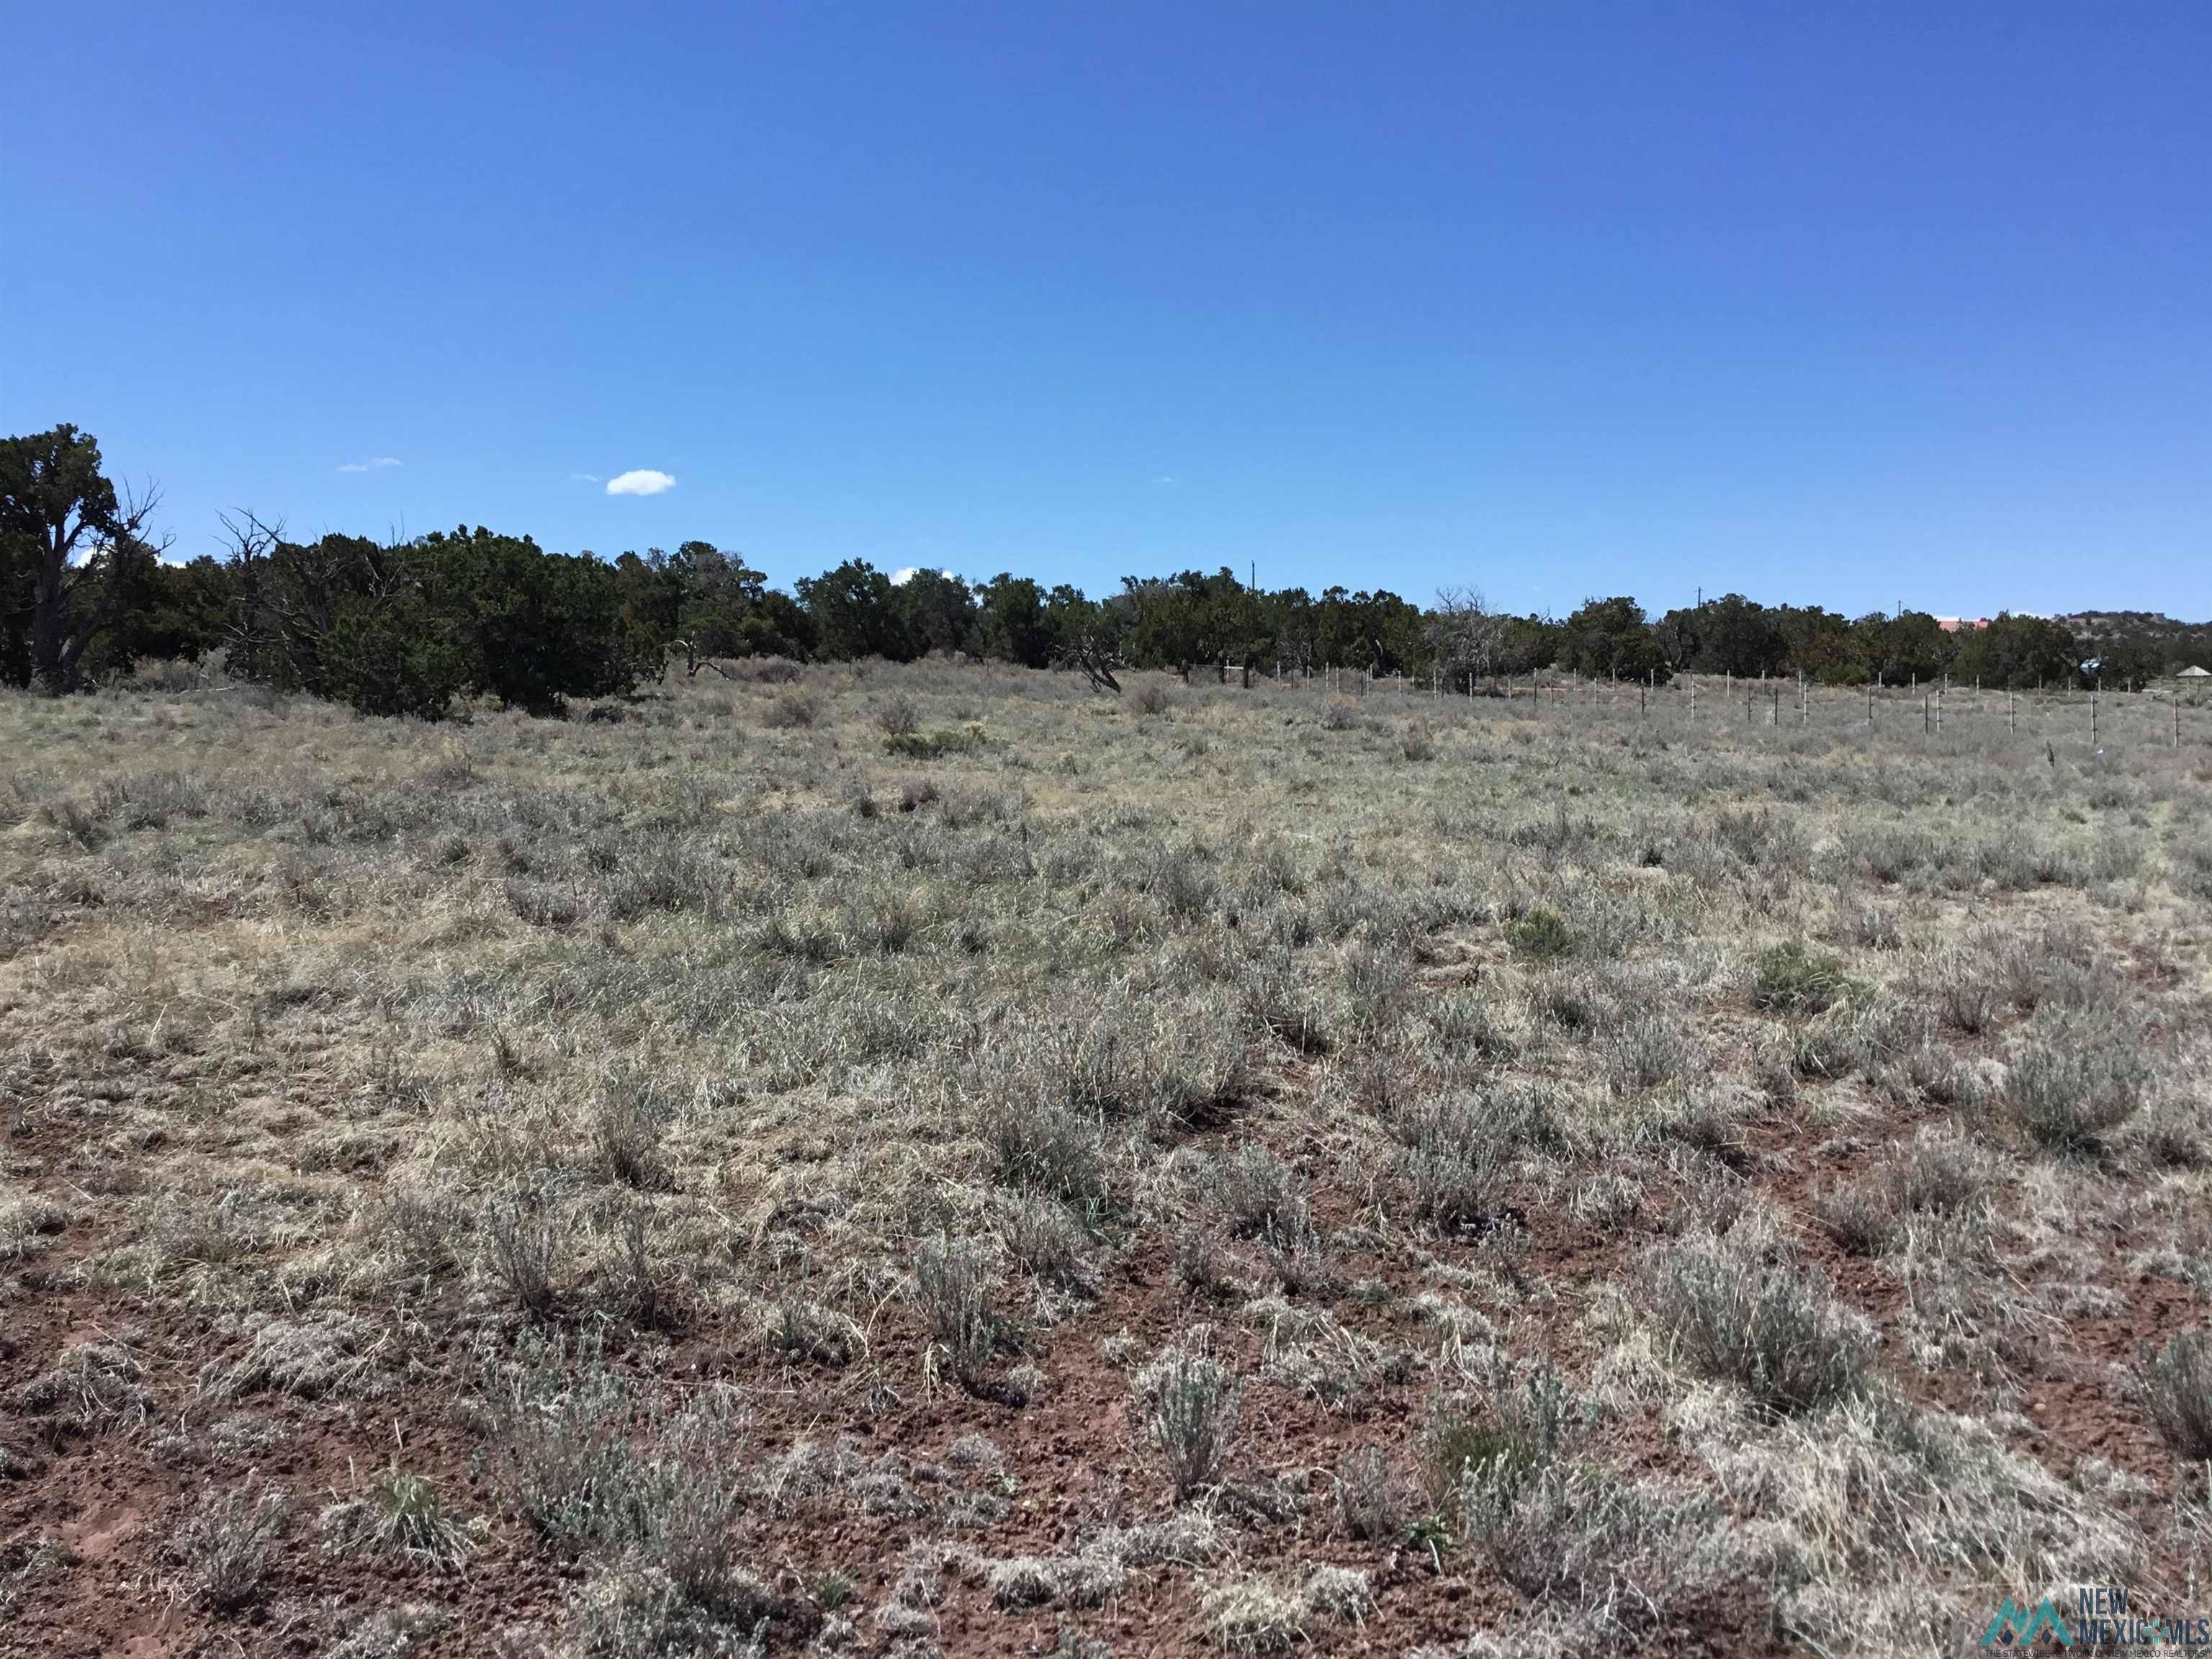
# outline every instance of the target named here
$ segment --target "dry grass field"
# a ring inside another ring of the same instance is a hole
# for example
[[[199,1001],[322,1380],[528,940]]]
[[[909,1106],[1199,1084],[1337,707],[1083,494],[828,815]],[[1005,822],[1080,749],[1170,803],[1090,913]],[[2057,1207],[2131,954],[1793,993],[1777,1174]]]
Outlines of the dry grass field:
[[[2138,1615],[2211,1613],[2212,750],[2164,743],[2154,705],[2096,754],[2072,704],[2014,733],[1991,713],[1924,733],[1917,704],[1869,730],[1845,696],[1808,725],[1687,691],[1475,702],[1136,679],[1121,698],[1017,669],[765,666],[544,721],[494,711],[424,726],[222,684],[0,703],[0,1650],[9,1654],[672,1656],[793,1653],[1948,1654],[1974,1647],[2001,1601],[2118,1585]]]

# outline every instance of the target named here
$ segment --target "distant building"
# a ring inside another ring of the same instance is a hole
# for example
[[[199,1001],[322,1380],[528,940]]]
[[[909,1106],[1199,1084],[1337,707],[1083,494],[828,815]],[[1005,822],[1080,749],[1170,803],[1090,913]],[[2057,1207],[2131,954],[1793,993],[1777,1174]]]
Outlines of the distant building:
[[[1940,617],[1936,618],[1939,627],[1947,633],[1954,633],[1962,629],[1973,630],[1986,629],[1991,623],[1988,617],[1964,618],[1954,617]]]
[[[2212,672],[2201,666],[2192,665],[2177,671],[2176,678],[2203,679],[2212,678]]]

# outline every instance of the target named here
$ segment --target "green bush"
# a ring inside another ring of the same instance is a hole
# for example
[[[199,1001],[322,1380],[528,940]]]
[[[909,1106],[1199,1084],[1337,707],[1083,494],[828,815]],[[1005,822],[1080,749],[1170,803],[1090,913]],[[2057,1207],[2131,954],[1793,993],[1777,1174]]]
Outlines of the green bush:
[[[1765,951],[1758,960],[1752,999],[1759,1009],[1785,1015],[1813,1015],[1824,1012],[1843,999],[1850,987],[1838,957],[1812,949],[1801,941],[1790,941]]]
[[[948,754],[975,752],[988,741],[981,724],[971,722],[957,730],[945,729],[891,732],[884,738],[884,752],[894,757],[921,760],[935,759]]]
[[[1574,929],[1554,910],[1541,905],[1532,907],[1509,923],[1506,931],[1507,940],[1519,953],[1538,960],[1559,960],[1573,955],[1581,948],[1581,939]]]

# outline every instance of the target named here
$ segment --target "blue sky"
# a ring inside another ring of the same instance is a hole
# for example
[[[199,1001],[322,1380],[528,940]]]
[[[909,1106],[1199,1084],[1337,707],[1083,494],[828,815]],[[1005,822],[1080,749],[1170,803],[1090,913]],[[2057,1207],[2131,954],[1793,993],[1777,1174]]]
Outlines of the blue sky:
[[[100,435],[112,471],[160,481],[179,555],[213,550],[222,508],[374,535],[483,523],[601,554],[707,537],[787,581],[848,557],[1112,586],[1126,573],[1256,563],[1264,584],[1388,586],[1415,599],[1464,582],[1518,610],[1628,591],[1657,608],[1726,589],[1847,610],[2136,607],[2212,613],[2212,7],[2112,5],[1036,4],[627,7],[56,5],[12,8],[0,131],[9,231],[0,264],[0,430],[74,421]],[[663,494],[609,495],[606,480],[640,469],[674,477]]]

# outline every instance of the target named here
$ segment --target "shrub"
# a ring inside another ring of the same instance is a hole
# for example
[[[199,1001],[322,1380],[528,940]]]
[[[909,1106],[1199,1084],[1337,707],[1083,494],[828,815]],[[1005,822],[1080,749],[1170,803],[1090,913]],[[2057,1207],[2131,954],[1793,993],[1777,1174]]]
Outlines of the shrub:
[[[1758,960],[1753,989],[1753,1001],[1759,1009],[1785,1015],[1811,1015],[1824,1012],[1842,999],[1850,986],[1838,957],[1810,948],[1801,941],[1790,941],[1765,951]]]
[[[1493,1100],[1457,1096],[1422,1103],[1400,1114],[1395,1127],[1408,1144],[1404,1164],[1417,1215],[1436,1230],[1446,1233],[1481,1230],[1492,1216],[1504,1182],[1504,1160],[1516,1137]]]
[[[642,1465],[634,1439],[641,1415],[629,1381],[602,1365],[589,1350],[573,1355],[556,1346],[547,1350],[536,1363],[494,1378],[487,1412],[498,1466],[514,1505],[543,1540],[572,1558],[604,1545],[619,1547],[635,1534],[634,1507]]]
[[[1139,684],[1131,693],[1131,704],[1141,716],[1157,716],[1167,714],[1174,707],[1174,701],[1165,686],[1156,681],[1147,680]]]
[[[2138,1382],[2139,1393],[2147,1413],[2176,1455],[2193,1462],[2212,1460],[2212,1332],[2193,1330],[2177,1333],[2144,1367]]]
[[[1419,726],[1407,726],[1401,734],[1401,749],[1405,759],[1413,763],[1425,763],[1434,759],[1437,753],[1437,745],[1431,732]]]
[[[484,1230],[493,1271],[524,1311],[537,1319],[550,1319],[559,1310],[562,1232],[553,1212],[556,1202],[550,1194],[515,1192],[489,1202],[484,1212]]]
[[[1179,1504],[1217,1481],[1237,1431],[1241,1390],[1220,1364],[1201,1353],[1170,1346],[1135,1379],[1137,1390],[1147,1407],[1150,1432],[1167,1462],[1174,1498]]]
[[[2006,1100],[2012,1116],[2040,1146],[2059,1152],[2095,1150],[2139,1108],[2144,1086],[2146,1065],[2132,1035],[2111,1024],[2075,1018],[2016,1042],[2009,1054]]]
[[[1334,1487],[1337,1512],[1346,1530],[1352,1538],[1372,1541],[1395,1541],[1409,1518],[1409,1493],[1388,1451],[1381,1446],[1361,1448],[1347,1455],[1339,1467]]]
[[[785,729],[811,728],[819,720],[822,709],[819,699],[793,686],[787,686],[767,705],[763,714],[763,723],[770,727]]]
[[[1802,1411],[1856,1395],[1864,1388],[1872,1364],[1872,1339],[1863,1321],[1837,1307],[1819,1270],[1789,1261],[1744,1238],[1741,1226],[1723,1236],[1692,1236],[1663,1248],[1646,1259],[1640,1284],[1651,1321],[1667,1343],[1705,1375],[1735,1384],[1760,1406],[1782,1413]]]
[[[1530,908],[1509,923],[1506,931],[1508,942],[1519,953],[1540,961],[1559,960],[1571,956],[1580,948],[1581,941],[1576,932],[1557,911],[1540,904]]]
[[[877,707],[875,713],[878,726],[889,737],[896,738],[911,734],[918,729],[920,722],[919,711],[912,697],[901,691],[894,693]]]

